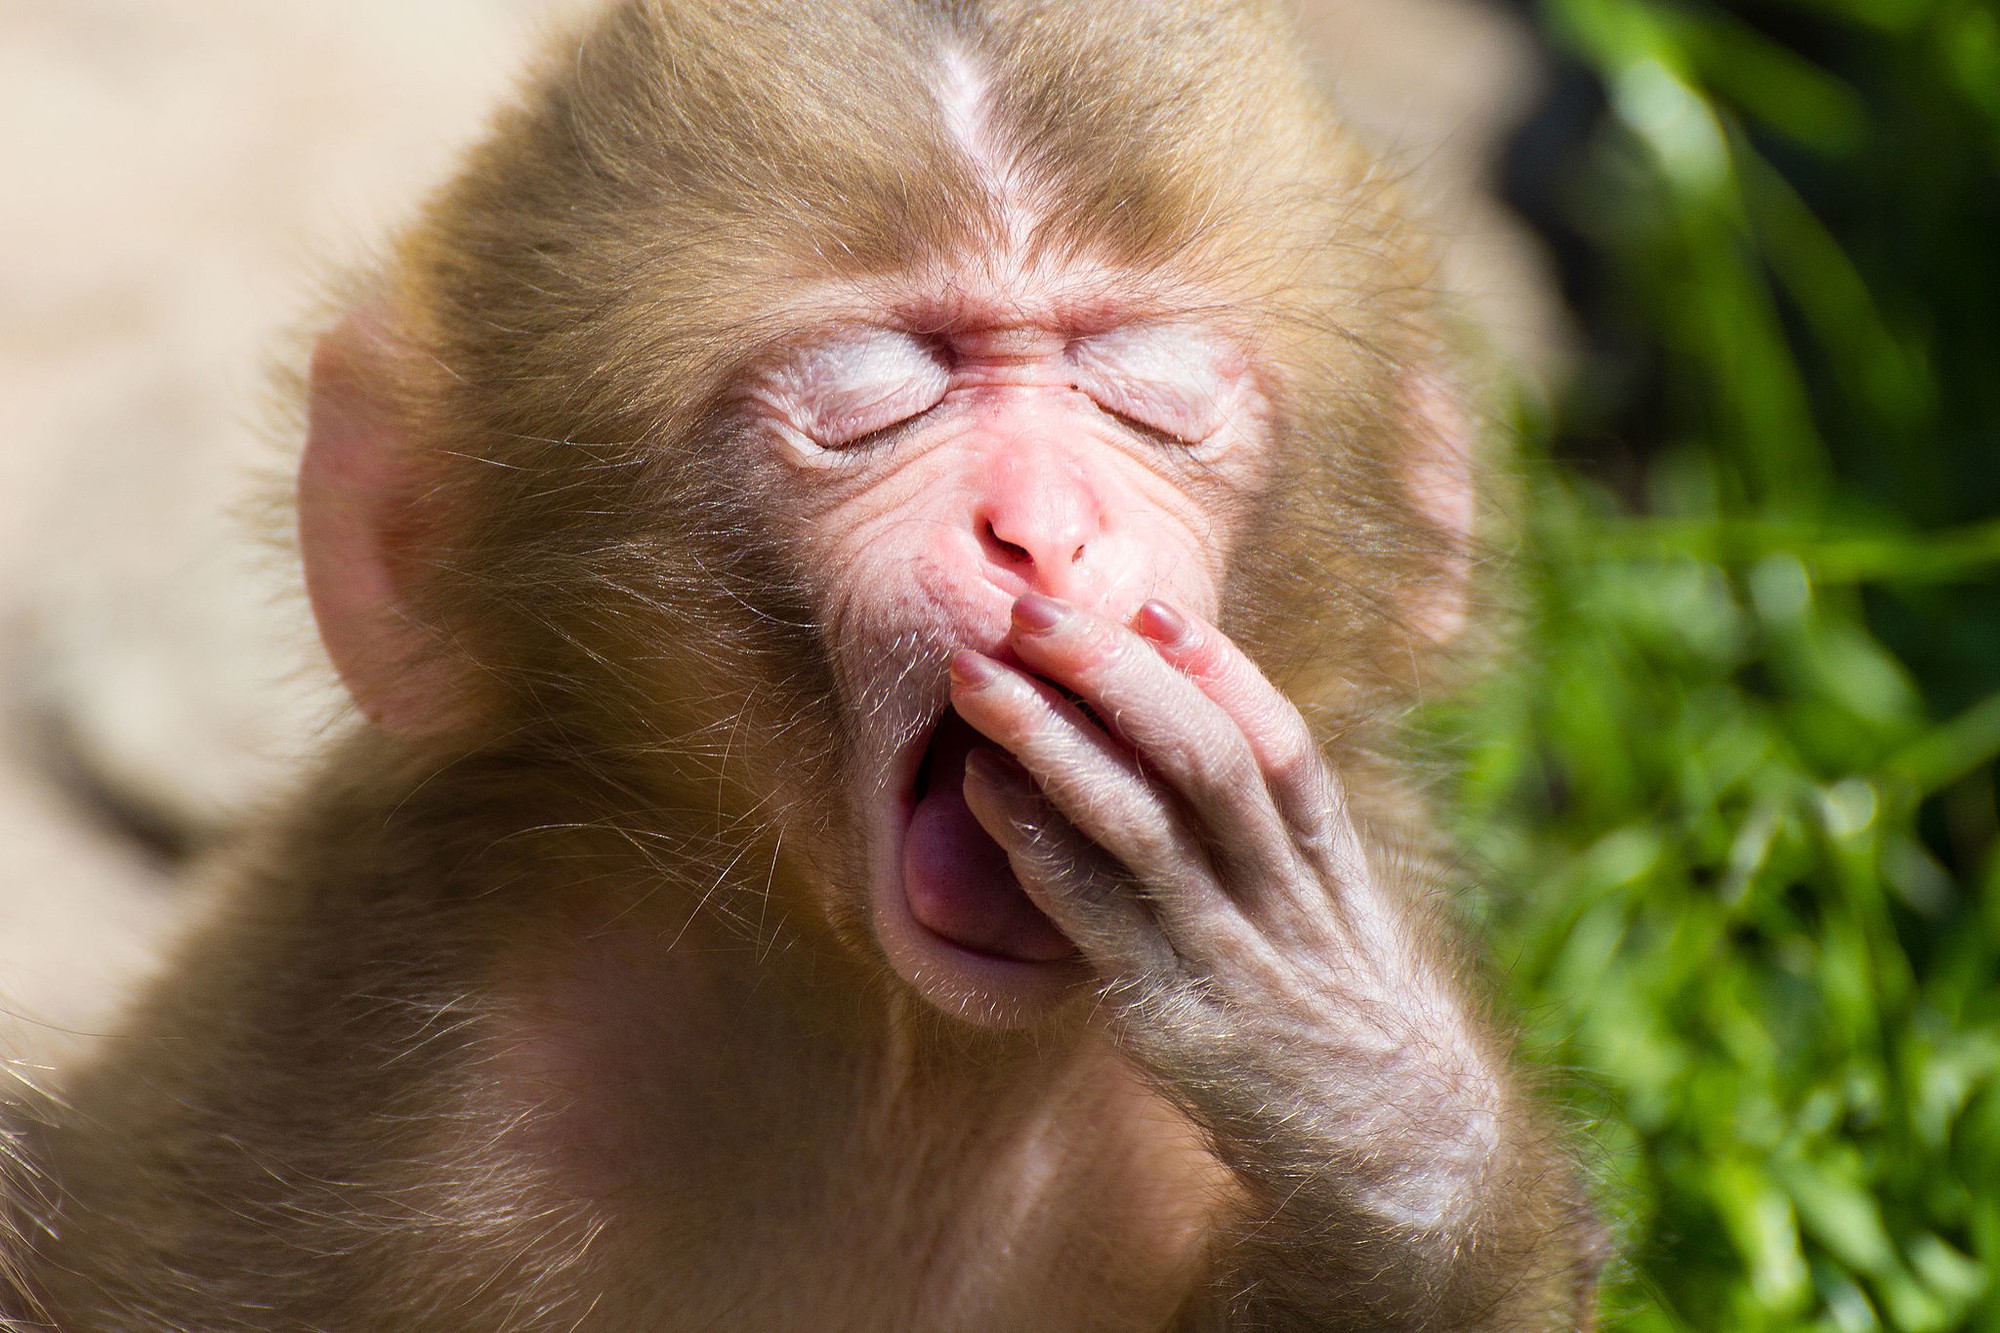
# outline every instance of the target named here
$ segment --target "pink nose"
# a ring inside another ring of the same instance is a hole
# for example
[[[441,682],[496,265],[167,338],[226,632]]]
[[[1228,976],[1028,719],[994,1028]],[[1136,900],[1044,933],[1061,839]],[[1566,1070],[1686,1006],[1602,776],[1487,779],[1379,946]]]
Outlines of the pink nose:
[[[1083,589],[1091,546],[1102,534],[1102,513],[1091,487],[1083,478],[1066,474],[1067,469],[1013,468],[998,478],[972,516],[982,549],[989,563],[1013,574],[1033,590],[1072,599]]]

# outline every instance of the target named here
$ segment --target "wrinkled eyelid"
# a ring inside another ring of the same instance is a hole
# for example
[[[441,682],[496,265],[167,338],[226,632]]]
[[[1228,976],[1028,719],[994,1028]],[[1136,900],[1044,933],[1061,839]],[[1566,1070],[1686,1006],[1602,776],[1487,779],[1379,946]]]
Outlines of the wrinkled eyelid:
[[[913,335],[886,329],[873,329],[811,349],[772,377],[773,395],[786,418],[813,443],[825,449],[840,449],[877,435],[936,406],[948,388],[948,371],[937,347]]]
[[[1078,387],[1111,416],[1190,447],[1200,446],[1223,426],[1237,387],[1237,377],[1228,371],[1223,348],[1198,333],[1173,326],[1127,329],[1074,342],[1066,350]]]

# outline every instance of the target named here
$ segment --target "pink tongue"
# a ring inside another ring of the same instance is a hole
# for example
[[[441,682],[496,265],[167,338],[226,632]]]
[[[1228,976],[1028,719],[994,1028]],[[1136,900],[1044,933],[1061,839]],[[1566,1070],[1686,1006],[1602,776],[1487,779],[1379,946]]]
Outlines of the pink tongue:
[[[953,712],[946,712],[927,757],[928,787],[913,813],[904,848],[903,871],[905,892],[913,916],[927,928],[968,950],[1023,961],[1052,961],[1073,956],[1073,944],[1033,905],[1015,879],[1004,852],[979,825],[963,797],[965,760],[980,738]]]

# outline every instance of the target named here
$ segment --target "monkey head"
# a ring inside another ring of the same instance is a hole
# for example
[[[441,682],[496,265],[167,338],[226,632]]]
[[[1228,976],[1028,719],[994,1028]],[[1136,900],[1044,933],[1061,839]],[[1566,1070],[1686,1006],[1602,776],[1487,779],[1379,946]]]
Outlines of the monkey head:
[[[309,588],[329,651],[365,714],[400,746],[433,759],[530,746],[628,792],[628,821],[652,806],[714,809],[718,827],[766,829],[757,858],[734,836],[713,881],[726,890],[764,878],[802,920],[946,1012],[996,1026],[1038,1021],[1088,978],[1070,942],[1035,909],[961,795],[975,733],[948,707],[947,663],[962,648],[1002,656],[1016,601],[1040,593],[1127,622],[1152,598],[1216,621],[1297,699],[1351,729],[1409,688],[1415,663],[1457,630],[1470,505],[1461,419],[1445,397],[1425,266],[1381,171],[1334,130],[1277,17],[1258,8],[1149,17],[1142,6],[944,6],[922,23],[885,9],[858,77],[851,42],[794,29],[777,3],[624,4],[524,99],[318,350],[299,508]],[[1142,47],[1121,40],[1134,24],[1160,27]]]

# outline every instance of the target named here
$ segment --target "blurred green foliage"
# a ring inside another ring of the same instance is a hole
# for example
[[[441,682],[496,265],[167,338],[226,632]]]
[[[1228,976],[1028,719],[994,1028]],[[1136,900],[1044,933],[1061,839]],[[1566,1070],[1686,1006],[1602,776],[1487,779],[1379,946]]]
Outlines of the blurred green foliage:
[[[1568,1085],[1594,1136],[1624,1255],[1607,1297],[1608,1327],[1629,1330],[2000,1330],[2000,858],[1996,858],[1995,778],[2000,726],[2000,13],[1982,0],[1542,0],[1538,11],[1556,46],[1601,79],[1606,104],[1589,145],[1568,170],[1559,208],[1598,266],[1600,348],[1553,424],[1530,419],[1522,551],[1528,670],[1504,673],[1438,721],[1471,741],[1454,795],[1492,895],[1485,930],[1538,1051],[1578,1072]],[[1623,471],[1562,463],[1610,438],[1636,462]]]

